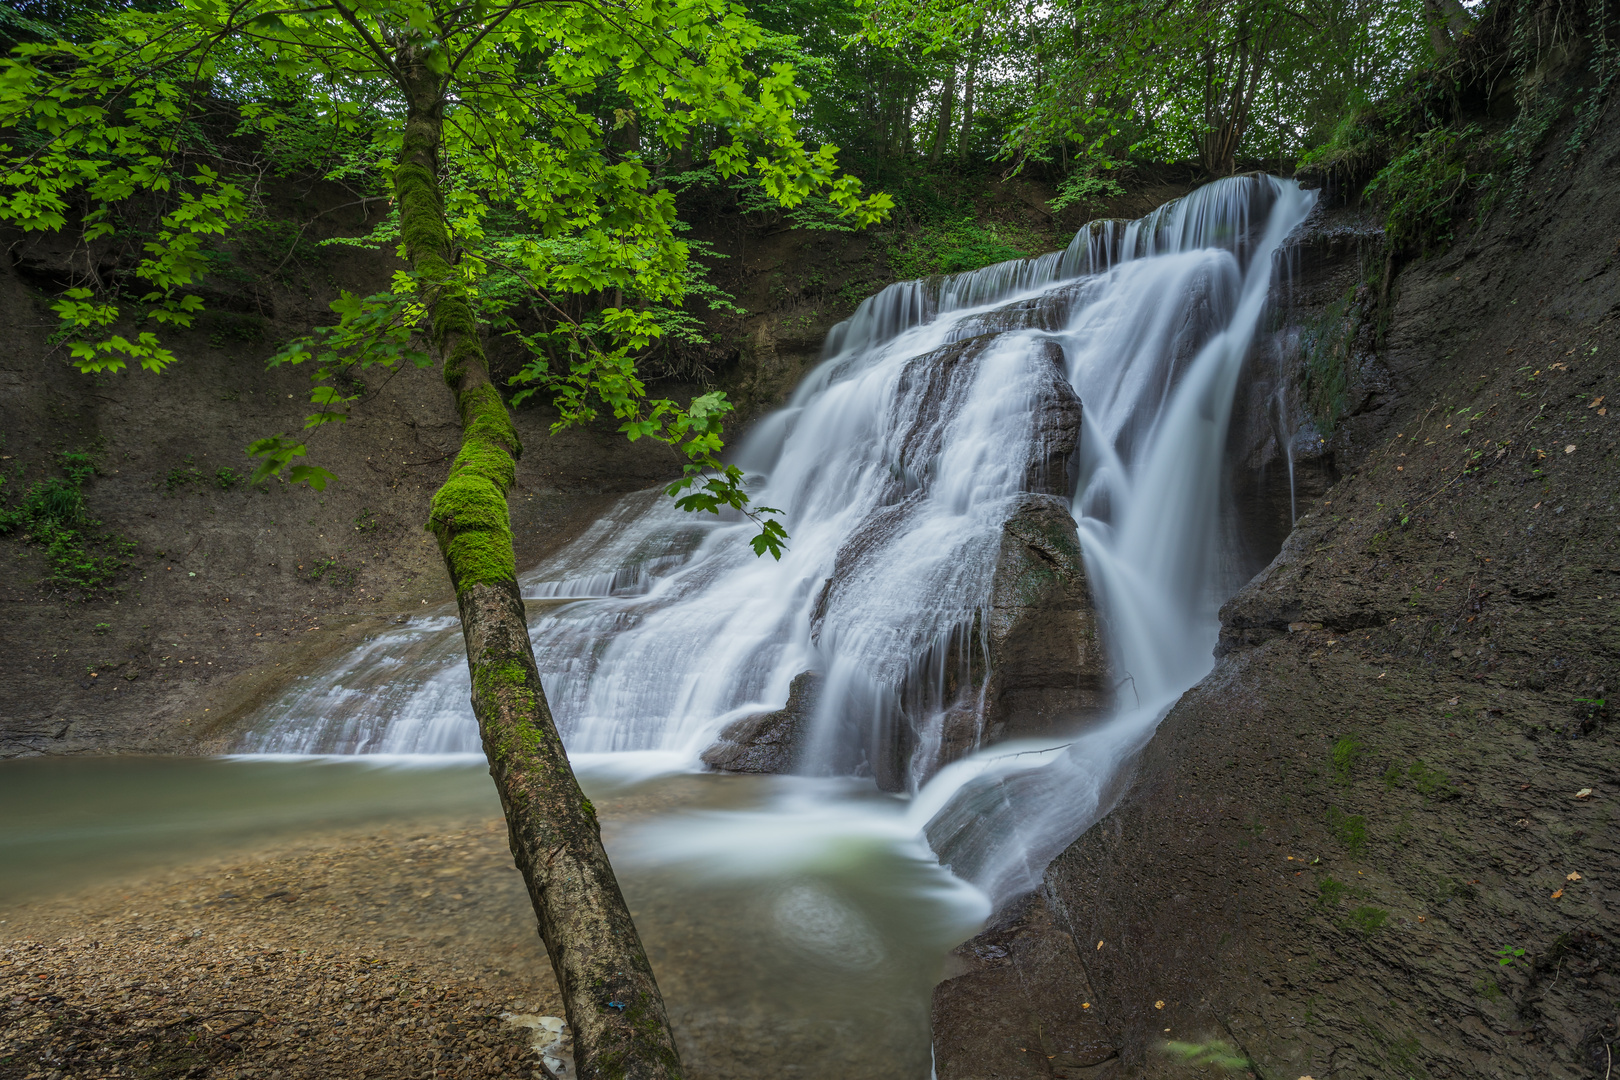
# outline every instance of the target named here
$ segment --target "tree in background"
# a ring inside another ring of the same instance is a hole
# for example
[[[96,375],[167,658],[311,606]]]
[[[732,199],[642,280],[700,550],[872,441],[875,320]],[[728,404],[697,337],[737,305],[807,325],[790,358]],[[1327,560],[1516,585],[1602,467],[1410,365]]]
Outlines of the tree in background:
[[[1424,0],[1169,0],[1148,5],[1129,0],[1069,0],[1065,3],[1016,5],[997,0],[966,6],[927,0],[875,0],[865,32],[875,40],[893,43],[921,35],[925,51],[946,51],[972,41],[998,58],[992,75],[1012,101],[999,136],[1000,154],[1018,166],[1056,156],[1090,174],[1120,159],[1195,160],[1212,176],[1228,175],[1241,159],[1285,161],[1326,136],[1354,94],[1370,95],[1429,58],[1430,20]]]
[[[56,304],[74,361],[84,372],[161,371],[173,361],[161,332],[192,324],[215,245],[253,219],[256,193],[235,155],[244,147],[270,160],[342,154],[331,174],[383,176],[394,209],[377,238],[397,245],[407,264],[384,293],[334,303],[339,322],[285,348],[272,362],[312,365],[315,384],[305,430],[345,419],[356,398],[344,389],[347,371],[438,363],[462,421],[462,444],[429,517],[458,599],[482,740],[566,1008],[582,1077],[675,1077],[680,1067],[656,982],[602,847],[594,810],[575,782],[537,673],[516,576],[506,497],[521,446],[485,359],[483,332],[521,297],[543,307],[580,292],[603,298],[588,323],[564,314],[544,335],[522,377],[556,396],[566,424],[611,411],[629,438],[658,438],[684,453],[686,474],[669,489],[687,509],[752,513],[761,524],[756,551],[778,551],[784,534],[769,509],[750,506],[740,472],[719,462],[724,395],[706,394],[686,405],[647,398],[633,356],[662,331],[650,303],[677,300],[689,282],[688,247],[677,236],[673,194],[654,180],[649,159],[700,152],[719,177],[751,176],[770,197],[789,207],[815,193],[860,224],[880,217],[887,200],[860,197],[856,180],[836,175],[834,146],[809,151],[797,136],[793,112],[806,101],[786,63],[756,75],[744,61],[765,42],[761,28],[723,0],[622,0],[613,4],[540,0],[188,0],[154,12],[109,6],[101,17],[75,21],[71,37],[20,45],[0,67],[0,218],[26,230],[73,230],[80,236],[81,281]],[[282,434],[254,443],[260,473],[323,486],[330,474],[308,463],[302,439]]]

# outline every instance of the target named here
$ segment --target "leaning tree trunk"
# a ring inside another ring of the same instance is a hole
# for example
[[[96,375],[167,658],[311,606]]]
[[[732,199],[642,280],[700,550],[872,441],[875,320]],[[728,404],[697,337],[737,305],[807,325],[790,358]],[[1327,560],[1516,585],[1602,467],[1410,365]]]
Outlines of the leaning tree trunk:
[[[462,446],[432,504],[430,522],[456,592],[472,680],[472,701],[490,768],[504,808],[513,856],[526,882],[543,940],[559,984],[573,1036],[577,1071],[582,1080],[670,1080],[681,1075],[678,1056],[654,975],[601,842],[595,810],[579,788],[544,696],[528,633],[524,605],[517,582],[506,494],[512,483],[520,444],[506,408],[492,383],[473,310],[455,270],[437,173],[443,121],[437,86],[413,95],[394,185],[407,257],[427,288],[431,340],[455,400],[463,431]]]

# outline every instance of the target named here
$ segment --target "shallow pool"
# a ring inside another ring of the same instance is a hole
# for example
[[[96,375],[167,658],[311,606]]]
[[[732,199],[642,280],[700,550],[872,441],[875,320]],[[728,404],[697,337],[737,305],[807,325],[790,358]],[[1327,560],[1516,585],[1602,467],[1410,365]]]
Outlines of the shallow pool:
[[[906,804],[859,781],[679,773],[644,779],[586,763],[580,778],[604,820],[604,837],[667,999],[690,1075],[703,1078],[802,1077],[922,1078],[929,1075],[928,999],[948,949],[973,934],[989,908],[983,897],[942,870],[905,817]],[[298,840],[386,825],[449,829],[500,815],[484,765],[476,758],[397,759],[230,759],[107,757],[0,761],[0,906],[39,901],[117,879]]]

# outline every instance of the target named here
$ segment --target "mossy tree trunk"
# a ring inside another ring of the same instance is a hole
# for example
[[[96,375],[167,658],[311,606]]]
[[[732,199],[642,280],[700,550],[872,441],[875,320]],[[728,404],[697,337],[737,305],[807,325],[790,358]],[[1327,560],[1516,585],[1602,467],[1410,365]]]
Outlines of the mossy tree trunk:
[[[504,808],[513,856],[527,884],[542,937],[562,992],[581,1079],[665,1080],[680,1076],[679,1062],[659,989],[600,839],[595,811],[578,786],[544,695],[528,634],[524,604],[518,587],[506,497],[521,447],[507,410],[490,377],[474,310],[457,276],[439,181],[444,83],[407,55],[401,66],[410,85],[410,106],[394,186],[408,260],[427,290],[431,342],[459,412],[464,439],[447,479],[433,499],[430,522],[456,592],[473,686],[472,701],[490,768]]]

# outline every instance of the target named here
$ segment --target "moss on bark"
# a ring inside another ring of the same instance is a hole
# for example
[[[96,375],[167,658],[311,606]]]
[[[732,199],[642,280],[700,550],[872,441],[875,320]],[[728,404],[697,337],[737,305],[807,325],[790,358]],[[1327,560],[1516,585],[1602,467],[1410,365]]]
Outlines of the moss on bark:
[[[563,995],[581,1079],[672,1080],[680,1075],[679,1061],[658,987],[601,842],[595,809],[581,792],[548,707],[535,663],[516,573],[507,500],[521,446],[504,403],[490,378],[475,310],[455,265],[437,174],[441,128],[430,74],[422,73],[422,92],[414,94],[394,183],[406,253],[423,290],[429,314],[431,346],[440,359],[462,423],[462,444],[446,480],[433,498],[428,527],[436,537],[457,595],[472,678],[472,698],[491,772],[505,810],[514,859],[528,886],[541,934]]]

